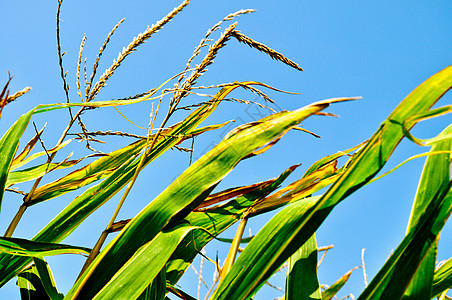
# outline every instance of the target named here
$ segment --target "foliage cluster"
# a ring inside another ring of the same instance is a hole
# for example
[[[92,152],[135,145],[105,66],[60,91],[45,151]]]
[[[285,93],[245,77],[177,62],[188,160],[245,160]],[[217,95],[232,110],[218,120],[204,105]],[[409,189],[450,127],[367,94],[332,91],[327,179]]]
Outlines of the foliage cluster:
[[[297,70],[303,70],[297,64],[280,53],[236,30],[236,23],[229,25],[217,40],[211,43],[211,34],[219,29],[222,24],[252,10],[242,10],[227,16],[208,31],[181,73],[148,92],[116,100],[96,101],[96,97],[126,57],[166,24],[189,4],[187,0],[154,25],[136,37],[101,76],[96,76],[99,62],[108,43],[121,21],[111,31],[101,48],[89,76],[83,61],[84,37],[79,52],[76,82],[80,103],[72,103],[64,69],[59,37],[59,15],[63,0],[59,0],[57,15],[57,38],[60,70],[67,102],[48,105],[40,105],[20,117],[0,139],[0,204],[7,192],[23,193],[24,199],[4,236],[0,238],[0,285],[16,277],[22,298],[81,299],[165,299],[169,293],[183,299],[194,299],[175,285],[204,246],[234,224],[239,223],[235,238],[230,243],[230,251],[223,265],[211,259],[220,274],[218,287],[212,289],[211,299],[250,299],[282,265],[287,264],[287,277],[285,299],[331,299],[346,282],[352,270],[327,289],[322,289],[317,277],[318,251],[315,232],[337,205],[355,191],[374,180],[404,136],[421,146],[430,147],[413,206],[406,236],[360,295],[358,299],[429,299],[435,297],[445,299],[447,291],[452,284],[452,258],[436,268],[436,253],[440,233],[452,210],[451,172],[452,125],[430,140],[421,140],[411,135],[410,130],[417,122],[451,112],[452,105],[430,109],[452,86],[452,67],[448,67],[429,78],[404,99],[368,140],[357,146],[325,157],[312,165],[301,178],[281,187],[298,165],[292,166],[275,178],[245,186],[236,187],[213,193],[218,184],[241,161],[264,153],[292,129],[307,131],[298,125],[311,115],[332,115],[323,111],[332,104],[358,98],[338,98],[319,101],[293,111],[280,111],[256,121],[239,126],[227,134],[216,146],[193,163],[140,212],[130,219],[118,221],[117,217],[142,169],[171,148],[191,152],[179,144],[206,132],[220,128],[226,124],[200,126],[223,101],[229,100],[251,105],[267,106],[249,101],[227,98],[237,87],[249,90],[269,102],[274,101],[258,88],[276,89],[259,82],[237,82],[209,87],[196,86],[196,80],[203,75],[220,50],[233,38]],[[123,132],[89,132],[83,124],[82,113],[101,107],[119,107],[144,101],[154,101],[146,136],[138,136]],[[18,152],[20,140],[34,115],[58,110],[68,108],[71,118],[55,147],[31,154],[34,146],[41,142],[41,130]],[[14,231],[28,207],[56,198],[72,192],[75,199],[31,239],[13,238]],[[122,198],[96,244],[90,249],[61,243],[90,215],[122,190]],[[69,131],[77,122],[82,131],[77,138],[83,140],[89,150],[98,136],[130,136],[137,139],[134,143],[106,154],[96,153],[82,159],[54,162],[55,155],[70,147]],[[59,293],[45,257],[67,253],[87,255],[87,260],[71,290],[65,295]],[[253,238],[243,239],[243,233],[248,219],[282,207]],[[184,98],[206,88],[220,88],[216,94],[194,105],[182,106]],[[7,82],[0,96],[0,109],[27,92],[29,87],[10,96]],[[68,174],[41,186],[41,179],[51,171],[74,167]],[[35,180],[28,193],[15,188],[17,184]],[[173,122],[176,110],[190,111],[180,122]],[[207,53],[194,68],[192,63],[210,42]],[[154,122],[167,104],[166,113],[159,126]],[[44,164],[35,163],[38,157],[48,157]],[[340,157],[347,157],[345,164],[338,166]],[[240,243],[248,243],[238,256]],[[104,246],[107,235],[116,236]],[[93,159],[91,163],[82,164],[85,158]],[[164,88],[170,82],[175,82],[173,88]]]

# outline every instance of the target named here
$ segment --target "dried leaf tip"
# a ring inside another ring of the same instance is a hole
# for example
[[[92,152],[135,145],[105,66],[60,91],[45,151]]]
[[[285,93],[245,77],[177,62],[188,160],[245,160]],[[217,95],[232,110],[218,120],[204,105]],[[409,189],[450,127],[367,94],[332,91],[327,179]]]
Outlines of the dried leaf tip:
[[[280,61],[300,71],[304,71],[303,70],[298,64],[286,57],[282,54],[272,49],[267,46],[252,39],[247,36],[246,36],[238,31],[234,30],[231,34],[234,38],[236,38],[239,42],[247,44],[249,46],[267,54],[268,55],[273,59]]]
[[[6,99],[6,104],[7,104],[13,101],[19,97],[29,92],[32,88],[30,87],[25,87],[25,88],[17,92],[10,96]]]

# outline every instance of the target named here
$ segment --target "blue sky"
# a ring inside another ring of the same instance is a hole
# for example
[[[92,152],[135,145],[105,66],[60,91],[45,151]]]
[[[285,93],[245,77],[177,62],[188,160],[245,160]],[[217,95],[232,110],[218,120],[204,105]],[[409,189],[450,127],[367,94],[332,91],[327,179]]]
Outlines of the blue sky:
[[[321,99],[346,96],[362,96],[363,100],[334,105],[327,111],[340,115],[340,118],[313,117],[302,124],[319,135],[321,140],[299,132],[292,132],[267,153],[242,163],[221,183],[220,188],[249,184],[275,177],[292,164],[303,164],[289,179],[296,180],[312,163],[326,155],[349,148],[370,137],[380,124],[409,92],[426,79],[451,64],[452,28],[450,19],[452,4],[447,1],[216,1],[193,0],[179,15],[125,61],[99,95],[98,100],[126,97],[149,90],[183,69],[193,50],[209,28],[228,14],[240,9],[255,8],[256,12],[238,18],[237,30],[283,53],[303,67],[304,73],[294,70],[232,39],[197,83],[207,85],[235,81],[256,80],[281,89],[303,93],[296,95],[268,92],[277,103],[277,109],[295,109]],[[330,285],[354,266],[361,265],[361,249],[366,248],[366,268],[369,278],[373,277],[403,237],[423,163],[423,159],[417,159],[381,180],[363,188],[338,206],[318,230],[318,246],[333,245],[319,270],[319,282]],[[1,1],[0,82],[6,82],[8,69],[15,76],[11,84],[11,92],[30,86],[34,89],[27,95],[5,108],[0,121],[0,134],[4,133],[19,116],[38,104],[65,102],[57,58],[55,32],[55,17],[57,1]],[[109,43],[99,67],[100,74],[133,38],[178,5],[179,1],[67,1],[63,3],[61,18],[61,35],[71,99],[77,101],[75,78],[78,51],[83,35],[87,35],[85,53],[90,67],[109,30],[122,18],[126,18]],[[187,154],[171,151],[143,171],[119,217],[123,219],[132,217],[189,165]],[[74,198],[73,194],[32,207],[27,211],[14,236],[30,238]],[[114,198],[92,216],[64,242],[91,248],[111,216],[118,199]],[[120,130],[143,134],[139,129],[127,122],[113,108],[86,112],[83,118],[89,130]],[[61,292],[67,292],[84,260],[79,257],[69,255],[48,259]],[[225,103],[207,122],[211,124],[236,119],[236,125],[255,120],[263,113],[247,106]],[[55,144],[68,120],[67,110],[34,117],[37,126],[48,125],[43,137],[48,146]],[[452,121],[451,115],[423,122],[412,130],[419,137],[433,137]],[[412,155],[427,151],[404,140],[394,153],[384,170],[388,170]],[[120,109],[127,116],[141,126],[147,126],[150,109],[150,102]],[[7,193],[1,212],[0,230],[4,231],[15,213],[21,198]],[[223,129],[196,140],[194,158],[199,157],[225,134]],[[352,292],[356,297],[364,287],[362,271],[357,269],[339,295],[344,296]],[[452,227],[448,223],[443,232],[439,250],[439,261],[450,257]],[[197,278],[190,269],[181,283],[196,297]],[[18,290],[13,281],[0,290],[0,298],[19,299]],[[257,295],[256,299],[271,299],[282,296],[281,292],[266,287],[265,292]],[[95,145],[104,152],[123,146],[126,141],[113,140],[106,145]],[[253,235],[271,215],[265,215],[249,224]],[[235,91],[233,97],[257,101],[256,95],[243,91]],[[281,273],[269,281],[283,288],[283,277]],[[77,154],[85,151],[83,143],[75,143],[72,150]],[[205,263],[206,280],[210,282],[213,268]],[[219,244],[208,248],[208,254],[214,258]],[[451,95],[445,95],[439,104],[451,104]],[[232,237],[234,231],[227,231],[224,236]],[[31,126],[26,136],[34,134]],[[227,253],[220,249],[220,259]],[[194,96],[186,101],[197,101]]]

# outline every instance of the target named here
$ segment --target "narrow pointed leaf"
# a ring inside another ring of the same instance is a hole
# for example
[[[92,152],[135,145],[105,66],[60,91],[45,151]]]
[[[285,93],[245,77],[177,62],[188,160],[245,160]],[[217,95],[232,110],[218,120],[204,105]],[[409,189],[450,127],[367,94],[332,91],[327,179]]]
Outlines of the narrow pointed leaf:
[[[3,136],[0,140],[0,211],[4,192],[6,186],[8,174],[10,170],[13,159],[18,147],[21,138],[26,128],[33,113],[33,111],[30,111],[19,118],[10,128]]]
[[[452,287],[452,258],[450,258],[443,264],[437,269],[435,271],[434,277],[433,281],[432,292],[431,296],[434,297],[438,296],[438,295]]]
[[[32,239],[36,241],[51,242],[59,242],[69,235],[77,226],[93,212],[114,196],[132,178],[139,161],[134,159],[133,153],[127,157],[125,162],[117,168],[99,184],[89,189],[75,199],[43,229]],[[241,85],[241,84],[229,86],[220,90],[213,99],[193,112],[187,117],[172,128],[164,138],[157,141],[152,150],[146,158],[145,164],[147,164],[178,143],[183,139],[184,135],[189,134],[214,111],[221,101],[233,90]],[[0,286],[18,274],[30,261],[30,259],[6,255],[0,253],[0,268],[4,271],[0,273]],[[38,111],[42,112],[59,108],[59,106],[48,105]],[[243,84],[260,84],[255,82],[244,82]],[[129,104],[133,102],[125,101]]]
[[[449,181],[446,190],[438,189],[431,202],[424,212],[419,218],[417,223],[405,237],[384,265],[359,297],[358,299],[399,299],[403,297],[404,293],[415,273],[428,251],[437,240],[437,236],[444,225],[452,209],[452,181]],[[446,214],[442,211],[447,202],[447,209]]]
[[[59,293],[56,287],[56,285],[54,281],[52,273],[47,263],[42,259],[34,257],[33,260],[45,291],[50,298],[50,299],[55,300],[63,299],[63,295]]]
[[[322,292],[322,300],[328,300],[333,299],[333,298],[346,283],[350,277],[353,271],[359,267],[355,267],[344,275],[332,285],[329,288]]]
[[[297,300],[322,299],[317,273],[317,246],[315,234],[310,237],[307,242],[290,257],[288,261],[285,300]]]
[[[33,300],[40,299],[44,300],[51,299],[45,290],[38,272],[35,265],[33,265],[26,269],[18,275],[17,284],[19,286],[21,299],[24,300]]]
[[[89,254],[90,249],[81,247],[76,247],[68,245],[51,243],[36,242],[18,238],[12,238],[0,237],[0,252],[4,252],[9,254],[23,256],[40,257],[57,255],[64,254]]]
[[[452,87],[452,66],[444,69],[425,81],[404,99],[381,125],[379,129],[351,161],[344,173],[325,193],[320,200],[310,206],[300,208],[300,212],[292,212],[298,216],[291,229],[293,233],[287,236],[284,229],[281,233],[281,237],[275,237],[275,243],[272,247],[284,247],[272,253],[272,258],[267,257],[263,258],[264,264],[259,264],[253,261],[258,255],[259,247],[266,245],[270,247],[269,243],[265,244],[269,232],[262,233],[262,238],[258,239],[259,235],[264,229],[259,232],[242,253],[233,267],[214,295],[212,299],[245,299],[254,293],[256,289],[298,249],[318,228],[337,204],[372,179],[382,168],[404,135],[403,129],[401,125],[407,119],[432,107],[440,97]],[[285,246],[278,245],[280,239],[285,239]],[[259,246],[249,247],[254,244]],[[228,288],[234,285],[234,289]],[[247,249],[251,249],[248,253]]]
[[[99,292],[95,295],[93,299],[112,299],[116,298],[129,299],[136,299],[141,295],[158,274],[164,273],[166,271],[161,272],[170,256],[177,246],[188,233],[199,228],[191,226],[183,226],[167,232],[160,232],[153,240],[142,246]],[[159,297],[154,299],[162,299],[161,284],[159,284],[160,291],[154,289],[154,295]],[[166,282],[163,280],[163,291],[166,291]]]
[[[318,102],[292,112],[282,112],[266,118],[247,126],[243,126],[229,133],[219,144],[189,167],[171,184],[132,220],[126,226],[113,241],[108,244],[79,280],[85,284],[80,289],[77,283],[70,293],[73,295],[77,294],[81,297],[92,297],[117,271],[118,267],[124,264],[139,247],[157,235],[160,230],[169,223],[184,219],[188,213],[199,205],[209,194],[211,189],[229,173],[242,158],[268,143],[282,133],[296,125],[309,116],[328,107],[331,102],[344,101],[344,99]]]
[[[438,189],[447,187],[447,181],[443,178],[450,178],[451,156],[449,153],[435,155],[429,156],[426,160],[414,202],[412,211],[408,227],[408,232],[414,228],[423,212],[425,211],[434,195],[433,192]],[[434,273],[436,261],[437,241],[432,244],[423,261],[420,265],[412,281],[405,294],[408,299],[426,299],[431,297],[431,293]],[[452,151],[452,137],[448,139],[443,139],[434,144],[431,148],[430,152],[441,151]],[[438,136],[439,137],[452,133],[452,124]]]
[[[80,161],[78,160],[73,160],[69,161],[65,161],[61,163],[50,163],[39,165],[22,170],[18,171],[14,171],[9,173],[6,185],[8,187],[12,185],[29,181],[41,177],[46,174],[50,171],[62,169],[72,167]]]

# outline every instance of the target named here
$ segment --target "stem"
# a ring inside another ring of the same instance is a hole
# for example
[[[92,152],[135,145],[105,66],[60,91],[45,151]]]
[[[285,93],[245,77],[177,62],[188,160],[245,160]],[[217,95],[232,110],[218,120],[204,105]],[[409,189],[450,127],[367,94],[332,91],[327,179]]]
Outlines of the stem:
[[[247,223],[247,218],[242,218],[240,221],[238,228],[233,240],[227,257],[222,269],[221,274],[220,285],[232,267],[236,257],[241,239],[242,239],[243,233]]]

